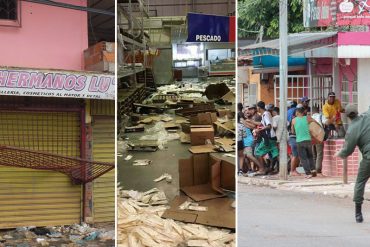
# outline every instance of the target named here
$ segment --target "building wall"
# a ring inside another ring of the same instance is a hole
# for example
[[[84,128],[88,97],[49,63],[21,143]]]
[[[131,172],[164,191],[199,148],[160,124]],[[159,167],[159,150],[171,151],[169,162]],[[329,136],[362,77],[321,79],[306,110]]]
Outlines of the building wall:
[[[265,102],[265,104],[270,104],[270,103],[274,104],[275,100],[274,95],[274,82],[273,75],[269,75],[268,83],[261,81],[258,87],[258,97],[257,101],[259,101],[260,100]]]
[[[0,47],[0,66],[8,66],[38,68],[67,69],[65,70],[83,70],[83,52],[88,46],[88,35],[87,16],[86,12],[21,1],[21,27],[10,27],[0,26],[0,35],[2,44]],[[62,2],[77,5],[86,6],[86,0],[61,0],[57,2]]]
[[[370,96],[369,98],[370,93],[369,74],[370,62],[370,58],[366,59],[358,59],[358,102],[362,102],[358,106],[359,113],[360,112],[364,112],[368,110],[370,106]]]
[[[311,59],[312,67],[312,74],[317,75],[330,75],[332,74],[333,66],[333,59],[331,58],[319,58],[315,59]]]

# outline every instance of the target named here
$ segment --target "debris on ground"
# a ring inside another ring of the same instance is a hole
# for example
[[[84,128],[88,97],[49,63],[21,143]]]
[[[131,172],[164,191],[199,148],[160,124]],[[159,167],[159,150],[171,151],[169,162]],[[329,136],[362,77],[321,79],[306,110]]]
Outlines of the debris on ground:
[[[60,246],[71,247],[86,246],[109,247],[115,246],[115,236],[114,223],[107,224],[103,227],[92,227],[84,223],[80,224],[76,224],[68,226],[42,227],[28,226],[30,227],[20,227],[10,230],[4,230],[0,231],[0,246],[28,247],[39,246]]]
[[[166,180],[167,183],[171,183],[172,181],[172,176],[170,174],[166,173],[163,174],[159,177],[158,178],[153,180],[155,182],[159,182],[163,180]]]
[[[210,227],[194,224],[188,224],[168,219],[160,218],[168,206],[163,205],[155,206],[143,203],[140,198],[149,192],[141,193],[143,192],[120,190],[118,200],[118,247],[125,247],[139,246],[148,247],[166,247],[189,246],[209,246],[232,247],[236,246],[235,239],[235,234],[229,230]],[[150,193],[157,194],[161,192],[157,189],[153,189]]]
[[[197,203],[189,201],[186,201],[178,207],[180,208],[178,209],[182,210],[199,211],[207,211],[208,208],[204,206],[199,206],[199,203]]]
[[[136,160],[133,162],[133,166],[146,166],[151,164],[152,162],[151,160],[147,159],[143,159],[141,160]]]
[[[126,161],[128,161],[132,159],[134,157],[131,155],[127,155],[125,158]]]

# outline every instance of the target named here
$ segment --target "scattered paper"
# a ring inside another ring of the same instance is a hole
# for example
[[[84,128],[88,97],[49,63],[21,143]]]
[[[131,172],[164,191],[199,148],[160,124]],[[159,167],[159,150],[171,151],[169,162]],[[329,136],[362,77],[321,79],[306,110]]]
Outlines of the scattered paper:
[[[226,153],[228,154],[224,154],[223,156],[235,158],[236,157],[235,154]]]
[[[127,161],[131,159],[132,159],[133,156],[131,155],[129,155],[125,157],[126,162]],[[121,156],[122,156],[122,155],[121,154]]]
[[[151,164],[152,162],[153,161],[146,159],[142,159],[144,160],[136,160],[133,162],[133,166],[146,166]]]
[[[162,175],[156,179],[152,180],[155,182],[159,182],[163,180],[166,180],[167,183],[171,183],[172,181],[172,176],[170,174],[166,173]]]
[[[164,122],[169,122],[173,120],[173,118],[168,116],[164,117],[160,120]]]
[[[117,226],[119,235],[117,240],[118,246],[155,246],[160,247],[169,246],[202,246],[207,243],[208,244],[203,246],[225,247],[235,247],[235,234],[226,229],[222,229],[195,224],[190,224],[162,218],[161,217],[167,208],[167,205],[160,205],[156,206],[144,204],[138,199],[117,197],[118,207],[118,221]],[[149,195],[161,194],[159,190],[153,189]],[[120,194],[135,194],[131,192],[124,191],[120,191]],[[146,194],[148,192],[137,192],[136,194]],[[164,195],[158,195],[159,199]]]
[[[207,211],[208,209],[207,207],[203,206],[199,206],[199,203],[192,202],[188,201],[186,201],[178,207],[180,208],[178,209],[183,210],[200,211]]]

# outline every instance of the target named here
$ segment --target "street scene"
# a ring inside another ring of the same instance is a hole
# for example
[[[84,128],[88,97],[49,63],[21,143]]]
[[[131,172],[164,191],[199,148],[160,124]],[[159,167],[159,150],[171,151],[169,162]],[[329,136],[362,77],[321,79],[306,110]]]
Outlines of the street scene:
[[[366,1],[339,0],[335,1],[318,0],[314,1],[283,0],[267,1],[238,0],[238,76],[237,82],[238,116],[238,246],[274,246],[367,246],[369,227],[366,212],[369,190],[366,184],[370,175],[370,90],[367,72],[370,68],[370,35],[368,26],[370,13],[367,8]]]
[[[370,213],[367,217],[365,213],[365,224],[357,224],[353,219],[353,204],[350,199],[344,199],[325,196],[318,194],[279,190],[265,187],[255,187],[239,184],[238,191],[239,195],[238,200],[239,215],[238,220],[238,247],[255,247],[260,246],[273,247],[292,247],[296,246],[309,247],[332,246],[344,247],[353,246],[364,247],[369,245],[369,221]],[[370,212],[369,203],[363,206],[365,212]]]

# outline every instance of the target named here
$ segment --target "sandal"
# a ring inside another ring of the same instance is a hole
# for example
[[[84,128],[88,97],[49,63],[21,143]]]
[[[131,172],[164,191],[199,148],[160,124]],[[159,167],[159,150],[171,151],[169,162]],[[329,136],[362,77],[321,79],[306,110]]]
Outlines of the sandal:
[[[307,175],[306,174],[305,179],[309,179],[313,177],[310,173],[309,175]]]
[[[295,171],[292,172],[291,171],[289,175],[292,176],[300,176],[302,175]]]
[[[253,175],[258,176],[262,176],[266,175],[266,172],[265,171],[261,172],[263,171],[258,171]]]

